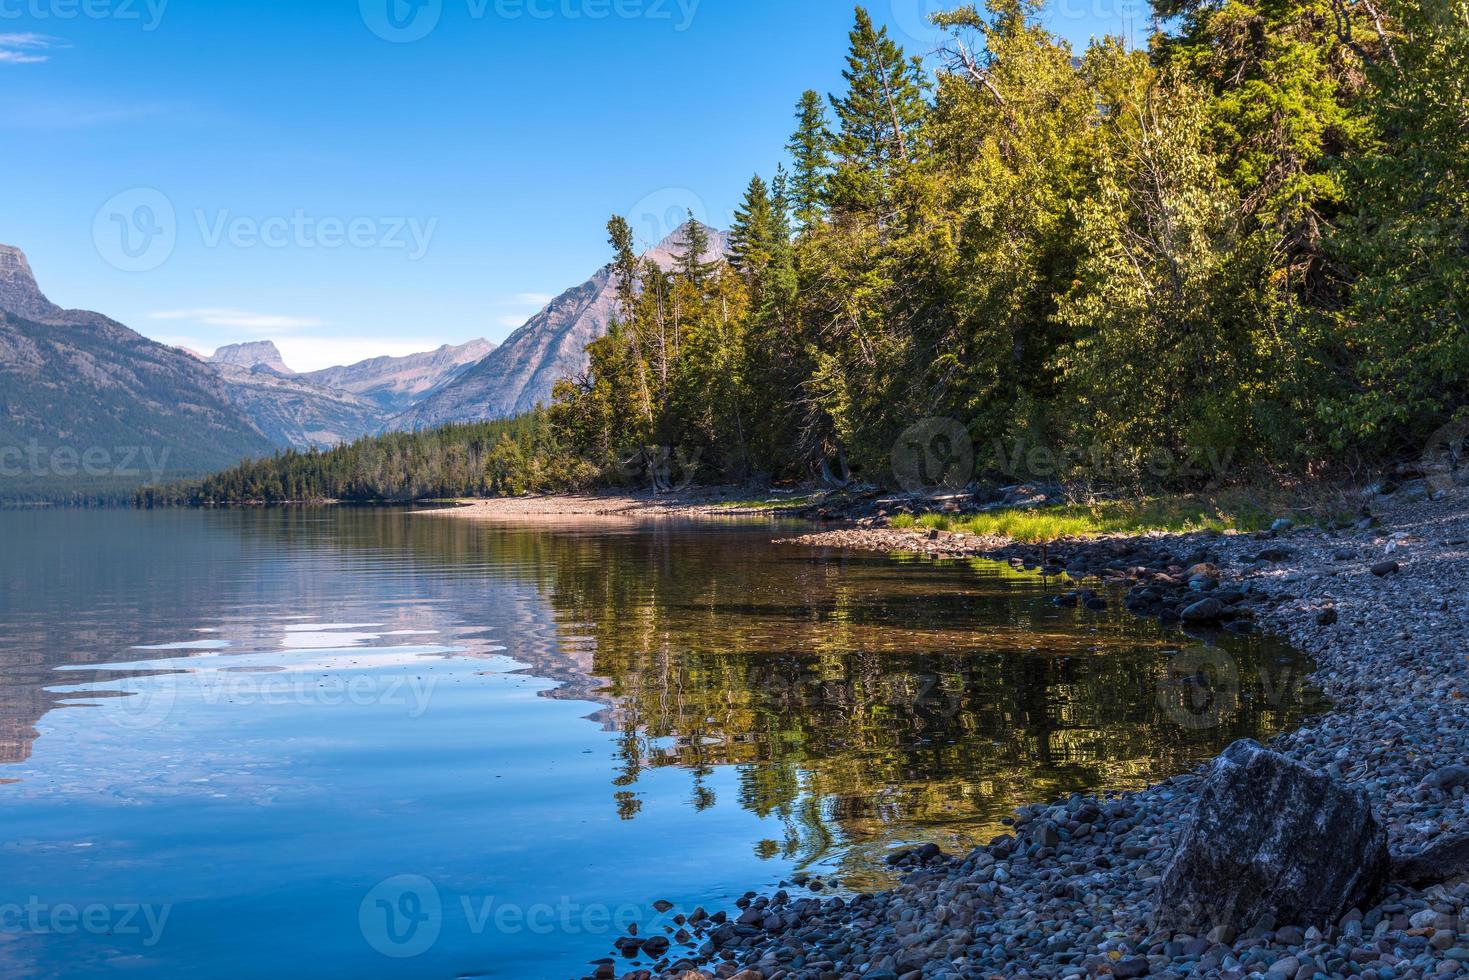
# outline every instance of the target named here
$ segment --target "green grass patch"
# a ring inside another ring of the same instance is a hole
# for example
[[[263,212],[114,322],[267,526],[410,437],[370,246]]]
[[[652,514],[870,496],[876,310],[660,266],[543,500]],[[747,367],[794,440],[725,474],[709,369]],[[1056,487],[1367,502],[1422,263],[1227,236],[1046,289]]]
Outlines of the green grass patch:
[[[1266,506],[1253,497],[1193,497],[1175,496],[1029,509],[1010,509],[975,515],[925,514],[921,516],[900,515],[891,521],[892,528],[920,528],[969,533],[984,536],[1002,536],[1022,543],[1038,543],[1063,539],[1152,532],[1180,533],[1204,530],[1251,532],[1269,528],[1276,517],[1287,511]]]

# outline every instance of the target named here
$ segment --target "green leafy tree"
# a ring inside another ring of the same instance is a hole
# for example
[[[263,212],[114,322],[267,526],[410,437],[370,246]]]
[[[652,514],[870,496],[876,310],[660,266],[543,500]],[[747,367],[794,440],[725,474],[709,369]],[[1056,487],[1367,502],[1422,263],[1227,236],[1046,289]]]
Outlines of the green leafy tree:
[[[1368,455],[1414,451],[1433,429],[1461,415],[1469,402],[1469,172],[1469,12],[1463,3],[1399,3],[1401,35],[1390,58],[1378,59],[1371,74],[1381,94],[1374,102],[1375,146],[1349,169],[1346,185],[1355,209],[1340,224],[1332,242],[1336,256],[1358,273],[1342,324],[1344,350],[1339,373],[1351,379],[1350,389],[1321,403],[1319,411],[1337,447],[1352,447]]]

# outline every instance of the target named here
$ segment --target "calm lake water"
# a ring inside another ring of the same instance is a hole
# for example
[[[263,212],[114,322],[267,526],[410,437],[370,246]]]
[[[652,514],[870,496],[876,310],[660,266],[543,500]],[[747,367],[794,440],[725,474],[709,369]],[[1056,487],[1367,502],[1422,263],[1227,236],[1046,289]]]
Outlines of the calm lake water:
[[[1263,737],[1296,723],[1305,663],[1264,641],[1201,641],[1113,612],[1056,609],[1047,601],[1061,586],[990,563],[906,561],[769,544],[795,527],[768,522],[493,525],[406,511],[0,512],[0,976],[582,977],[628,921],[655,924],[654,899],[711,909],[805,873],[856,890],[883,884],[882,856],[896,844],[932,840],[951,850],[991,838],[1014,807],[1080,790],[1134,787],[1181,770],[1239,736]],[[1199,670],[1221,681],[1211,700],[1188,682]]]

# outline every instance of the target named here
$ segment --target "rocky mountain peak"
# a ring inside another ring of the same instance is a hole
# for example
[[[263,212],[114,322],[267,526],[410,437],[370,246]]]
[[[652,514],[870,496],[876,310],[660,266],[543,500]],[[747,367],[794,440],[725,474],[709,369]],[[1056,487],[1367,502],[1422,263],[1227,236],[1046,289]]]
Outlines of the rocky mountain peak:
[[[291,375],[295,373],[284,362],[282,356],[274,343],[268,340],[230,345],[219,348],[209,359],[211,363],[241,368],[248,370],[262,366],[282,375]]]
[[[6,245],[0,245],[0,311],[11,313],[30,320],[42,320],[56,318],[62,311],[41,292],[25,255],[20,249]]]

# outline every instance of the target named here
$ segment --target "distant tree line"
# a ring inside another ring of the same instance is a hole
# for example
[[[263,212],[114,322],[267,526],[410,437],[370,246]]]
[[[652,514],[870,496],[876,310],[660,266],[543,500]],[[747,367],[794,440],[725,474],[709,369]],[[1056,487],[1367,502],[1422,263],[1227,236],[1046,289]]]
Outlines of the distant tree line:
[[[953,420],[976,448],[973,469],[1024,476],[1026,454],[994,447],[1047,446],[1080,479],[1101,458],[1115,479],[1197,482],[1200,473],[1149,474],[1147,461],[1158,453],[1310,475],[1410,454],[1469,405],[1469,5],[1431,0],[1152,0],[1161,28],[1144,52],[1107,37],[1080,53],[1042,27],[1034,0],[993,0],[935,15],[948,39],[930,66],[910,56],[859,7],[840,95],[803,94],[786,165],[750,181],[734,224],[730,261],[706,264],[702,226],[690,224],[681,258],[670,271],[639,259],[627,221],[614,217],[609,227],[621,311],[607,335],[590,346],[588,371],[557,386],[553,405],[502,430],[459,428],[362,444],[390,451],[371,477],[342,478],[336,464],[362,451],[286,456],[215,479],[263,481],[285,496],[330,487],[332,496],[544,489],[650,471],[657,481],[803,476],[884,482],[909,430],[923,419]],[[331,460],[332,483],[314,474]]]
[[[360,502],[406,501],[476,496],[520,495],[532,491],[564,490],[589,484],[596,476],[589,466],[562,450],[544,412],[535,412],[515,419],[456,425],[410,433],[391,433],[367,438],[329,450],[283,452],[272,457],[249,462],[206,478],[138,490],[134,502],[145,507],[190,504]]]

